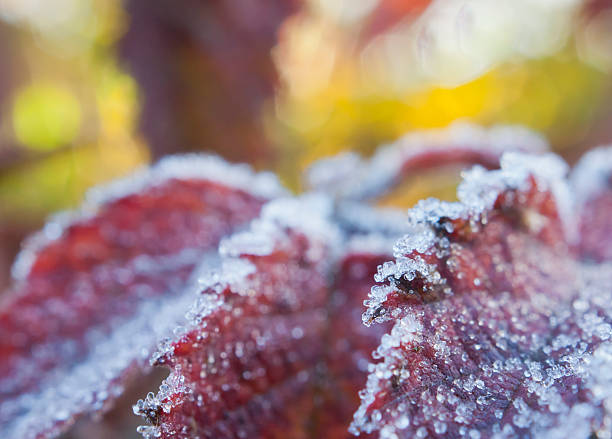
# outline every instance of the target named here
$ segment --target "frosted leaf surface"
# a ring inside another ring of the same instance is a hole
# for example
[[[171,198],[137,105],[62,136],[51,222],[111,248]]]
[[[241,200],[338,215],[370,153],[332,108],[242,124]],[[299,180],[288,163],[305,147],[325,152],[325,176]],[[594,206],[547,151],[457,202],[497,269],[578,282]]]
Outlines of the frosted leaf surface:
[[[600,261],[612,259],[612,248],[609,244],[609,238],[612,234],[612,223],[609,218],[612,211],[612,147],[606,147],[597,149],[587,153],[576,166],[572,174],[572,183],[576,196],[580,218],[581,253],[583,257],[591,260]]]
[[[90,193],[81,210],[51,221],[25,248],[15,267],[16,282],[13,290],[3,295],[0,307],[0,428],[5,438],[52,437],[70,425],[78,414],[95,412],[110,405],[131,375],[141,370],[160,336],[169,335],[193,298],[187,286],[195,266],[214,264],[217,244],[222,237],[256,216],[267,198],[284,193],[269,175],[256,175],[243,166],[233,166],[213,157],[188,156],[168,159],[127,179]]]
[[[340,199],[363,200],[380,196],[408,175],[421,172],[425,169],[450,164],[480,164],[489,168],[496,168],[503,152],[515,150],[541,154],[548,149],[547,142],[540,136],[524,128],[516,126],[497,126],[486,128],[463,122],[457,122],[446,128],[408,134],[393,144],[381,148],[372,158],[366,160],[352,153],[343,153],[337,156],[317,162],[309,169],[306,180],[309,188],[335,194]]]
[[[134,408],[135,412],[144,416],[150,424],[139,429],[145,437],[273,437],[284,434],[297,438],[313,410],[316,370],[325,350],[326,318],[326,305],[329,295],[328,277],[335,262],[341,239],[339,231],[329,220],[331,210],[330,199],[312,196],[295,199],[279,199],[265,206],[260,217],[251,224],[250,229],[227,239],[222,246],[225,256],[220,269],[203,277],[198,299],[188,315],[185,333],[174,338],[155,355],[156,363],[169,365],[173,371],[156,395],[139,401]],[[176,382],[178,376],[182,384],[179,389],[169,381]],[[259,249],[254,243],[266,241]]]
[[[328,345],[324,358],[326,363],[326,371],[317,384],[323,390],[320,394],[321,403],[314,416],[319,428],[312,437],[346,438],[353,437],[348,430],[354,412],[359,406],[359,390],[366,385],[368,366],[371,360],[371,354],[378,344],[382,335],[391,327],[383,324],[368,328],[361,323],[362,304],[369,291],[372,277],[378,265],[390,257],[390,236],[371,234],[351,237],[347,245],[347,250],[338,263],[331,296],[328,305],[329,314]]]
[[[355,235],[346,242],[331,221],[333,213],[329,197],[306,196],[296,199],[277,200],[265,206],[260,217],[248,229],[225,240],[225,256],[221,270],[204,276],[200,297],[188,315],[187,333],[177,337],[155,355],[157,363],[171,366],[171,380],[180,375],[187,390],[173,391],[173,386],[165,382],[157,395],[149,395],[134,406],[134,410],[149,422],[138,430],[146,437],[263,437],[268,438],[349,437],[348,427],[359,402],[358,391],[365,383],[369,356],[386,327],[364,328],[360,318],[362,303],[377,265],[390,256],[390,236],[379,233]],[[252,244],[259,241],[272,243],[259,248]]]
[[[266,172],[255,174],[248,165],[231,164],[215,156],[196,154],[187,154],[167,157],[153,166],[141,169],[126,177],[89,190],[83,203],[79,210],[60,213],[51,218],[41,231],[28,238],[25,247],[18,256],[12,270],[14,278],[19,280],[27,277],[41,250],[47,247],[64,234],[73,223],[81,223],[98,214],[99,210],[113,203],[121,208],[120,199],[136,196],[140,191],[153,190],[158,186],[172,184],[173,180],[182,180],[185,187],[190,180],[198,181],[205,180],[214,184],[244,192],[262,200],[268,200],[285,194],[286,192],[272,173]],[[161,196],[164,189],[159,189],[159,195]],[[148,238],[154,239],[150,232]],[[169,194],[169,187],[164,190]],[[139,224],[132,224],[133,229]]]
[[[426,200],[409,212],[410,224],[414,231],[401,239],[394,249],[395,261],[380,265],[368,302],[363,322],[393,322],[393,328],[382,338],[371,365],[367,384],[361,393],[361,405],[350,428],[353,433],[375,433],[382,438],[435,437],[557,437],[598,435],[606,438],[611,429],[609,379],[610,339],[612,335],[612,267],[608,264],[594,264],[580,259],[577,251],[576,204],[569,182],[564,179],[567,167],[553,156],[532,157],[515,154],[503,157],[501,171],[472,170],[459,188],[459,204]]]
[[[405,211],[394,208],[387,208],[375,207],[359,202],[349,202],[338,202],[336,209],[336,216],[339,223],[347,232],[356,234],[363,233],[368,234],[377,232],[383,234],[391,236],[400,236],[407,232],[407,217]]]
[[[575,221],[571,219],[574,201],[565,178],[568,169],[566,164],[555,155],[533,156],[521,153],[507,153],[502,157],[500,170],[487,171],[478,166],[464,174],[464,179],[458,189],[459,202],[447,202],[431,199],[421,201],[408,213],[407,232],[393,247],[395,261],[382,264],[375,277],[375,282],[382,282],[388,279],[393,283],[410,282],[418,278],[424,278],[436,286],[437,294],[447,295],[451,292],[444,284],[443,274],[433,262],[452,251],[449,237],[465,228],[477,234],[479,227],[487,223],[489,213],[498,202],[504,201],[506,192],[519,195],[524,198],[531,192],[534,199],[548,193],[548,204],[554,205],[554,211],[545,210],[541,212],[534,208],[525,209],[521,219],[535,234],[552,234],[556,229],[544,230],[546,215],[553,215],[557,220],[555,224],[560,226],[559,233],[568,241],[574,240],[577,234]],[[384,310],[379,307],[386,299],[387,288],[378,286],[373,289],[372,294],[367,302],[368,310],[364,316],[364,322],[368,323],[375,319],[384,318]],[[507,202],[509,207],[518,207],[525,199],[514,200],[514,195]]]
[[[608,151],[582,161],[568,184],[566,164],[553,155],[505,154],[496,172],[478,166],[464,173],[457,204],[426,199],[407,214],[318,194],[288,199],[268,175],[257,176],[213,159],[201,159],[199,176],[195,157],[169,162],[91,197],[81,212],[49,224],[14,266],[19,282],[0,307],[0,426],[4,438],[56,436],[81,413],[105,410],[147,363],[167,366],[171,372],[156,394],[150,393],[133,408],[149,422],[138,430],[145,437],[190,437],[343,438],[354,432],[371,437],[565,437],[568,433],[606,437],[612,429],[609,363],[612,332],[612,268],[607,261],[609,190]],[[417,154],[409,167],[427,166],[432,157],[494,165],[488,154],[450,146],[458,154],[444,155],[441,147],[431,156]],[[475,139],[481,133],[501,149],[523,142],[515,130],[501,131],[501,141],[494,141],[493,130],[454,127],[458,139]],[[347,169],[359,169],[358,156]],[[363,299],[368,307],[361,324]]]

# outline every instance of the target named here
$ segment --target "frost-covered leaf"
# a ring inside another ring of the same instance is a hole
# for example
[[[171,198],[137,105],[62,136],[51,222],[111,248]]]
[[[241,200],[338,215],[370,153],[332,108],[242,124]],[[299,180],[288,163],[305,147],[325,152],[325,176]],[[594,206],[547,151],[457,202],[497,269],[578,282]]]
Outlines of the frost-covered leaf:
[[[225,256],[219,269],[202,278],[202,291],[188,315],[189,319],[185,334],[165,343],[155,357],[157,363],[170,365],[172,371],[156,395],[150,394],[135,406],[135,412],[144,416],[150,424],[139,428],[145,437],[184,437],[221,438],[245,437],[340,438],[349,436],[348,428],[353,412],[358,406],[358,391],[365,383],[368,359],[385,328],[367,329],[361,323],[362,303],[377,265],[389,257],[390,239],[377,234],[355,237],[347,244],[343,244],[343,237],[332,221],[332,204],[327,197],[306,197],[299,199],[277,200],[265,206],[261,217],[253,223],[249,232],[241,232],[223,241],[220,249]]]
[[[572,174],[572,182],[576,192],[577,208],[580,213],[580,250],[584,258],[596,261],[612,260],[612,247],[611,243],[612,231],[612,222],[610,218],[612,211],[612,148],[600,148],[586,154],[577,165]]]
[[[549,148],[547,142],[538,134],[520,127],[503,125],[486,128],[463,122],[457,122],[447,128],[411,133],[390,145],[382,148],[370,159],[364,159],[353,153],[344,153],[334,157],[316,162],[308,171],[306,178],[306,185],[315,190],[334,193],[339,199],[364,200],[380,197],[405,178],[432,168],[443,169],[444,165],[466,165],[479,164],[491,169],[498,167],[500,158],[504,152],[515,150],[541,154]]]
[[[389,257],[389,237],[373,234],[353,238],[349,241],[346,252],[337,265],[335,280],[329,301],[329,312],[328,345],[324,356],[326,365],[321,395],[321,402],[316,414],[317,434],[310,437],[343,438],[353,437],[347,430],[353,415],[359,404],[358,392],[366,383],[368,365],[373,351],[379,343],[381,337],[390,327],[383,325],[367,328],[361,322],[361,315],[363,308],[363,300],[367,296],[376,267]]]
[[[379,362],[372,365],[366,388],[361,392],[362,402],[351,427],[351,432],[377,432],[381,438],[422,437],[588,437],[594,433],[606,438],[610,431],[610,364],[612,324],[612,266],[594,265],[579,258],[578,211],[566,176],[567,166],[555,156],[504,155],[500,171],[487,171],[475,167],[458,189],[459,203],[425,200],[409,212],[411,231],[394,246],[395,261],[381,265],[375,278],[380,284],[372,288],[363,322],[394,321],[393,329],[384,336],[374,356]]]
[[[172,371],[156,396],[150,395],[135,406],[135,412],[144,415],[151,425],[140,428],[145,437],[307,437],[309,416],[314,410],[316,388],[313,384],[326,344],[326,304],[329,293],[328,279],[340,241],[339,232],[319,210],[329,211],[330,205],[326,198],[301,200],[289,199],[275,201],[265,207],[261,218],[253,223],[250,230],[233,236],[221,242],[221,251],[224,256],[220,268],[202,278],[202,291],[188,315],[189,319],[185,334],[168,343],[156,355],[156,363],[171,365]]]
[[[213,260],[220,239],[257,215],[266,200],[283,193],[273,176],[265,174],[255,175],[247,168],[231,165],[213,157],[187,156],[167,159],[152,168],[102,189],[92,191],[81,211],[55,218],[27,244],[14,267],[16,281],[13,290],[4,294],[0,306],[0,430],[4,439],[53,436],[70,424],[79,413],[99,411],[119,394],[126,380],[141,369],[160,336],[171,332],[192,298],[183,292],[195,267]]]
[[[457,161],[494,167],[502,151],[520,146],[537,152],[545,148],[540,139],[522,131],[455,126],[450,131],[420,137],[431,150],[395,146],[351,168],[336,166],[335,172],[347,179],[329,180],[336,194],[276,199],[282,193],[275,181],[211,159],[177,158],[102,192],[94,193],[77,217],[51,222],[23,253],[14,270],[19,283],[0,305],[0,426],[4,438],[52,436],[70,424],[78,413],[99,411],[109,405],[132,376],[141,374],[154,342],[162,340],[151,362],[171,369],[157,394],[150,393],[133,408],[149,422],[138,430],[146,437],[241,437],[342,438],[358,432],[369,437],[560,436],[570,431],[578,437],[612,430],[608,412],[612,375],[606,373],[612,353],[607,341],[612,330],[612,269],[606,261],[610,181],[609,150],[587,156],[567,183],[567,166],[553,155],[504,154],[500,171],[473,168],[459,189],[459,203],[424,200],[409,214],[364,204],[385,193],[407,174]],[[361,324],[362,300],[369,306]],[[367,360],[382,338],[373,362]],[[380,284],[369,290],[373,274]]]

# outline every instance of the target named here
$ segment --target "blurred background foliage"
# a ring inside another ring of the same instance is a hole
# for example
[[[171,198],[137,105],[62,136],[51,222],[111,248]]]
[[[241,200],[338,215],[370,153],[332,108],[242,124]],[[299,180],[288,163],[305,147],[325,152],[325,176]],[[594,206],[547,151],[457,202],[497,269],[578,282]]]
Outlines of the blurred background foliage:
[[[24,236],[41,225],[49,213],[77,205],[88,187],[131,172],[135,168],[167,154],[188,151],[212,151],[234,161],[248,161],[258,168],[274,169],[291,188],[299,191],[299,171],[315,159],[351,148],[368,155],[379,145],[414,130],[444,126],[459,118],[486,124],[519,123],[543,132],[566,158],[572,162],[585,148],[612,140],[612,0],[521,0],[493,2],[489,0],[217,0],[0,0],[0,287],[7,284],[10,263]],[[417,192],[436,184],[433,176]]]

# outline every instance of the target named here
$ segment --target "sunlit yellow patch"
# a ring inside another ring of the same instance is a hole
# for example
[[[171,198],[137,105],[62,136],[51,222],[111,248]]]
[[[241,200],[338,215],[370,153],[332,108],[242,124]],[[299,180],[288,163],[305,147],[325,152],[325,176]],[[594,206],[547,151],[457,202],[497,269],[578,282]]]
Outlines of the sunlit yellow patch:
[[[454,88],[433,87],[408,99],[411,111],[406,116],[411,126],[424,128],[445,126],[458,118],[475,118],[482,114],[490,104],[489,100],[496,94],[496,98],[501,99],[500,92],[495,76],[491,74],[487,74],[475,80]]]
[[[101,129],[101,135],[107,138],[113,138],[124,135],[132,132],[135,127],[137,102],[136,91],[136,85],[132,77],[113,68],[108,68],[106,72],[102,75],[99,88],[97,90],[97,100]]]
[[[418,201],[428,197],[432,197],[448,201],[457,201],[456,192],[457,186],[461,179],[461,168],[456,166],[446,166],[430,171],[419,172],[416,176],[408,176],[393,189],[386,194],[377,201],[378,206],[389,207],[409,208],[414,206]]]
[[[321,23],[307,20],[295,20],[287,24],[275,58],[284,86],[276,98],[273,117],[268,117],[268,131],[282,153],[290,156],[290,160],[280,160],[278,171],[284,176],[296,174],[315,160],[350,148],[369,155],[379,145],[397,139],[407,132],[446,126],[457,119],[463,119],[487,125],[500,123],[521,124],[541,132],[550,139],[554,150],[570,147],[577,143],[599,105],[606,76],[580,60],[571,40],[566,48],[552,55],[538,59],[518,58],[500,64],[472,80],[457,86],[445,86],[433,83],[424,83],[419,87],[399,91],[390,77],[385,81],[375,81],[365,73],[358,51],[347,40],[328,30],[324,41],[311,39],[311,34],[319,34]],[[320,75],[318,59],[326,59],[324,54],[335,53],[333,64],[322,62],[324,73]],[[294,74],[293,66],[299,66],[300,75]],[[309,44],[293,44],[301,38]]]
[[[91,144],[63,150],[39,160],[20,166],[0,174],[0,214],[4,220],[15,220],[21,217],[36,218],[49,212],[73,207],[79,205],[86,190],[92,186],[130,173],[144,162],[148,161],[148,149],[139,142],[127,142],[120,145]]]
[[[29,148],[40,150],[51,150],[57,147],[71,143],[78,134],[81,122],[81,110],[78,100],[70,91],[60,86],[49,84],[33,84],[17,91],[13,107],[13,127],[17,140]]]

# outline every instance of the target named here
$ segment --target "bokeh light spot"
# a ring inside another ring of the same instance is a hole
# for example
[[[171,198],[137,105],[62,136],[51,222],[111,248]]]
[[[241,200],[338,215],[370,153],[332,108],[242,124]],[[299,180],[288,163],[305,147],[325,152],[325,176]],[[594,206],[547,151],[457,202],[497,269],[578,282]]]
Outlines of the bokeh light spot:
[[[81,122],[81,109],[76,97],[69,91],[59,86],[48,84],[33,84],[17,91],[13,107],[13,127],[17,140],[27,147],[38,150],[50,150],[69,143],[74,140],[79,131]]]

